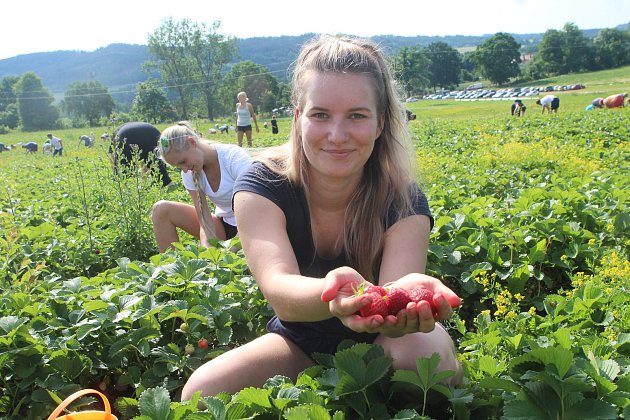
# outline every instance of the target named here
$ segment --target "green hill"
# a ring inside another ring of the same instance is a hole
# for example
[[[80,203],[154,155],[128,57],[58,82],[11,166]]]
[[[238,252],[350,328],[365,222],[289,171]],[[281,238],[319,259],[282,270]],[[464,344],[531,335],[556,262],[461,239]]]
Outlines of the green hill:
[[[42,80],[44,85],[58,98],[62,97],[70,84],[77,81],[96,80],[107,86],[115,99],[121,102],[129,102],[133,96],[136,84],[147,79],[148,75],[142,69],[142,64],[150,58],[147,45],[112,44],[94,51],[64,51],[44,52],[22,55],[0,60],[0,79],[10,75],[18,76],[30,71],[35,72]],[[286,82],[288,77],[288,70],[295,59],[302,44],[315,34],[309,33],[297,36],[261,37],[237,39],[237,54],[234,62],[250,60],[267,68],[279,81]],[[388,54],[396,54],[400,48],[414,46],[425,47],[431,43],[439,41],[445,42],[457,49],[471,49],[483,42],[493,34],[478,36],[451,35],[447,36],[421,36],[407,37],[391,35],[379,35],[371,38],[380,44]],[[544,34],[512,34],[525,51],[534,49]],[[587,37],[594,37],[600,29],[582,30]],[[627,28],[627,25],[618,25],[619,29]]]

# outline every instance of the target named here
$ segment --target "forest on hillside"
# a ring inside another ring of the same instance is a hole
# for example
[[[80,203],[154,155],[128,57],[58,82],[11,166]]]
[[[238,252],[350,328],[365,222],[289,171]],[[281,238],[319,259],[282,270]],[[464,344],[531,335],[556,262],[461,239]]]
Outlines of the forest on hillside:
[[[10,75],[19,76],[28,71],[34,71],[52,92],[62,94],[72,82],[82,80],[96,80],[109,87],[111,93],[133,91],[135,84],[148,78],[142,66],[149,58],[149,53],[146,45],[112,44],[94,51],[58,51],[27,54],[0,60],[0,79]],[[234,63],[249,60],[264,67],[281,82],[287,81],[287,69],[294,60],[301,45],[315,34],[308,33],[298,36],[259,37],[236,40],[237,54]],[[457,49],[478,46],[493,35],[489,34],[480,36],[451,35],[447,36],[420,36],[408,37],[392,35],[379,35],[371,38],[378,43],[391,55],[395,54],[403,47],[425,47],[434,42],[444,42]],[[532,51],[543,37],[542,33],[536,34],[512,34],[516,41],[522,45],[523,51]],[[599,29],[583,30],[584,35],[590,38],[595,37]],[[616,28],[624,30],[628,25],[620,25]]]

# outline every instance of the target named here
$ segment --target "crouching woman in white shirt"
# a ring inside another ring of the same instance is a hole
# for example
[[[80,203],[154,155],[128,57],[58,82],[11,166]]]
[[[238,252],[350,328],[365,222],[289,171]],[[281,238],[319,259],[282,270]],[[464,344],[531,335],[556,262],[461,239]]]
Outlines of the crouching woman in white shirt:
[[[232,239],[237,233],[237,227],[232,205],[233,186],[238,176],[251,165],[252,159],[246,151],[238,146],[211,142],[201,138],[187,122],[181,122],[176,125],[169,127],[162,132],[156,151],[159,157],[168,164],[182,169],[182,181],[190,195],[194,205],[171,201],[161,200],[155,203],[152,210],[152,220],[158,251],[163,252],[171,247],[173,243],[179,241],[178,228],[199,239],[203,246],[208,246],[210,239],[217,238],[221,240]],[[214,202],[215,212],[211,213],[207,200]]]

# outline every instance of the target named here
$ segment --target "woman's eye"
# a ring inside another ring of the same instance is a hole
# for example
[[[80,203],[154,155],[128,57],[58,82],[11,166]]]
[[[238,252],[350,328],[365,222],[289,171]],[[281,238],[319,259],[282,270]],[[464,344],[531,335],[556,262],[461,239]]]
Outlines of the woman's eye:
[[[356,113],[352,113],[354,114],[351,114],[350,118],[355,119],[367,118],[366,117],[366,116],[362,114]]]
[[[327,115],[325,113],[321,112],[315,112],[317,113],[313,113],[312,116],[313,118],[322,119],[327,117]]]

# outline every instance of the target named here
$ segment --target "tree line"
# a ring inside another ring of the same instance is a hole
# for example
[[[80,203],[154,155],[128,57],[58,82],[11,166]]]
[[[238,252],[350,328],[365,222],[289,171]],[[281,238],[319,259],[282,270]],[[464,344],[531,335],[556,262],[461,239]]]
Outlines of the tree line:
[[[237,53],[236,38],[221,34],[221,22],[198,23],[188,19],[177,21],[168,17],[148,37],[149,59],[142,68],[149,74],[159,74],[159,78],[152,77],[136,85],[133,101],[129,109],[122,109],[113,99],[107,87],[95,80],[74,82],[68,88],[59,104],[35,73],[28,72],[19,77],[8,76],[0,80],[0,133],[17,128],[27,131],[57,128],[107,125],[113,114],[120,121],[136,119],[157,123],[177,120],[231,118],[238,91],[245,91],[258,112],[270,113],[275,109],[289,104],[290,87],[281,81],[265,67],[250,60],[233,63]],[[566,23],[562,30],[549,30],[544,33],[531,61],[523,64],[521,54],[523,47],[511,34],[500,32],[487,39],[472,51],[462,53],[443,41],[433,42],[425,47],[405,46],[389,57],[403,93],[410,96],[455,87],[463,82],[485,79],[498,86],[516,80],[523,81],[539,79],[554,75],[614,68],[630,64],[630,25],[626,31],[613,28],[602,29],[594,38],[589,38],[574,23]]]

